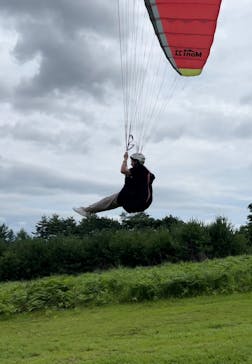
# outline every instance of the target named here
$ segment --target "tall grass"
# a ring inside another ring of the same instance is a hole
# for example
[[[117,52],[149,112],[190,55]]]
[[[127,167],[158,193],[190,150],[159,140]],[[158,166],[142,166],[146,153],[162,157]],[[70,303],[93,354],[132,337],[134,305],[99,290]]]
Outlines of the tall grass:
[[[53,308],[62,309],[80,306],[100,305],[111,303],[139,302],[147,300],[157,300],[162,298],[183,297],[190,297],[199,295],[222,294],[237,292],[247,292],[252,290],[252,256],[240,256],[206,261],[202,263],[191,263],[167,264],[150,268],[140,268],[130,269],[122,268],[105,272],[89,273],[78,276],[57,276],[24,282],[1,283],[0,288],[0,314],[9,314]]]

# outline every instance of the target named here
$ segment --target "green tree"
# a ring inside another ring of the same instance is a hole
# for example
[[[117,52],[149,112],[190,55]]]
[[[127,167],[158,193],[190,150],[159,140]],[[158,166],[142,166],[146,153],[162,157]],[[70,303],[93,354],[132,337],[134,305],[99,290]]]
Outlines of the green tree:
[[[42,216],[41,220],[36,224],[35,228],[36,230],[34,234],[37,237],[44,238],[42,239],[47,239],[49,236],[49,222],[47,217],[46,216]]]
[[[15,238],[15,234],[14,234],[13,230],[9,229],[5,224],[1,224],[0,227],[0,240],[2,240],[4,242],[10,243],[8,242],[13,242]]]
[[[26,240],[32,239],[31,238],[27,232],[26,232],[22,227],[18,233],[17,233],[15,237],[15,241],[19,241]]]
[[[206,226],[202,223],[195,220],[192,220],[187,223],[179,224],[175,224],[171,229],[171,234],[173,239],[176,243],[176,247],[175,252],[177,260],[192,261],[199,261],[203,260],[207,258],[209,247],[210,240],[208,232]]]
[[[175,226],[186,224],[183,221],[176,217],[174,217],[171,215],[169,215],[160,220],[156,220],[159,221],[160,221],[160,226],[167,229],[171,230],[172,227]]]
[[[81,237],[82,236],[92,233],[97,232],[95,231],[109,230],[113,231],[121,229],[121,225],[118,221],[104,217],[98,217],[98,216],[94,214],[87,218],[82,219],[78,226],[77,227],[76,234]]]
[[[235,237],[235,233],[231,223],[224,217],[217,217],[215,222],[209,225],[209,231],[211,242],[211,247],[212,251],[211,252],[210,257],[225,257],[234,254],[236,250],[236,245],[237,241]]]
[[[128,214],[124,213],[121,214],[122,227],[128,229],[139,229],[150,228],[154,228],[156,227],[155,223],[155,219],[152,218],[147,214],[143,212],[139,212],[141,213],[132,214]]]
[[[247,217],[247,218],[249,222],[249,224],[251,224],[252,226],[252,204],[251,202],[248,206],[248,208],[250,212],[250,213]]]
[[[248,237],[250,245],[251,247],[252,245],[252,204],[251,202],[248,206],[248,208],[250,212],[250,213],[247,217],[248,222],[247,226],[248,232]]]
[[[71,217],[66,219],[61,218],[56,214],[55,214],[50,217],[42,216],[41,220],[36,224],[36,227],[35,236],[41,238],[46,239],[57,236],[62,235],[67,236],[74,235],[77,233],[77,229],[75,220]]]

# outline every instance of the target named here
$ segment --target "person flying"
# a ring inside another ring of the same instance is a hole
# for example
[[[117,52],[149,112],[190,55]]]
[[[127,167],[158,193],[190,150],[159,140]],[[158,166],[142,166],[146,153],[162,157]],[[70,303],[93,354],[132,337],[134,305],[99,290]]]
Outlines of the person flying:
[[[121,173],[125,175],[125,183],[120,192],[111,195],[91,205],[84,207],[73,208],[74,211],[85,217],[89,217],[91,214],[109,210],[119,207],[123,207],[128,213],[137,212],[141,212],[147,209],[152,204],[152,184],[155,178],[155,176],[144,166],[145,158],[142,153],[135,153],[130,156],[131,162],[131,168],[128,168],[128,152],[125,152],[123,161],[121,167]]]

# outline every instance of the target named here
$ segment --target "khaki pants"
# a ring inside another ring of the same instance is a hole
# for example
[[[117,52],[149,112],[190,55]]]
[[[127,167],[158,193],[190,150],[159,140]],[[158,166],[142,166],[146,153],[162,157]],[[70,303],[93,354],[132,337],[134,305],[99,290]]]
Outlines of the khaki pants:
[[[86,211],[92,213],[96,213],[108,210],[114,209],[120,206],[117,201],[117,198],[119,193],[116,193],[114,194],[104,198],[101,200],[85,208]]]

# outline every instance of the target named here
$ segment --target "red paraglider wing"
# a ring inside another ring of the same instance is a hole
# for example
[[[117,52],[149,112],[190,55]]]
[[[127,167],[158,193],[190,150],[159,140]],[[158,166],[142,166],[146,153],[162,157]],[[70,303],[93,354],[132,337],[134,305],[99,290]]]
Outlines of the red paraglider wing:
[[[210,52],[211,46],[213,42],[216,25],[221,3],[221,0],[145,0],[145,4],[157,36],[167,58],[178,73],[184,76],[195,76],[200,74],[206,62]]]

